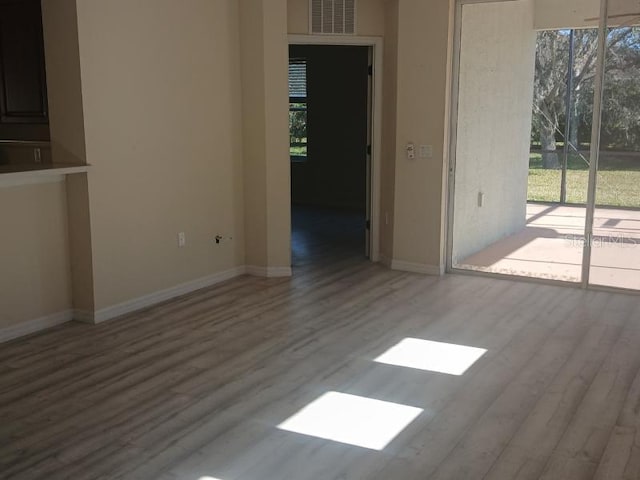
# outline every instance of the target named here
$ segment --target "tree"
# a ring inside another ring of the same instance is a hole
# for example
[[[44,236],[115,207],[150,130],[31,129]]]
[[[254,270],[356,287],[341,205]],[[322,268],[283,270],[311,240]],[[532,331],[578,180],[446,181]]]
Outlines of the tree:
[[[602,140],[603,146],[618,150],[640,151],[640,28],[632,28],[629,35],[610,49],[608,56],[603,108],[603,119]]]
[[[538,135],[543,153],[543,168],[559,168],[560,164],[556,151],[556,138],[564,134],[559,128],[561,122],[569,121],[571,126],[569,141],[572,148],[579,149],[579,124],[578,120],[585,111],[592,110],[593,81],[596,71],[598,30],[592,29],[574,30],[573,61],[571,66],[572,84],[570,113],[571,117],[567,120],[566,113],[567,86],[569,82],[570,38],[570,32],[566,30],[552,31],[543,31],[538,34],[535,65],[533,132]],[[608,46],[607,69],[609,73],[620,67],[620,48],[629,48],[631,44],[629,40],[638,36],[638,28],[617,28],[610,31],[607,40]]]
[[[556,133],[563,108],[566,91],[567,68],[568,62],[568,36],[559,31],[543,31],[538,34],[536,52],[534,90],[534,126],[538,133],[541,147],[544,168],[559,168],[558,154],[548,152],[556,150]]]

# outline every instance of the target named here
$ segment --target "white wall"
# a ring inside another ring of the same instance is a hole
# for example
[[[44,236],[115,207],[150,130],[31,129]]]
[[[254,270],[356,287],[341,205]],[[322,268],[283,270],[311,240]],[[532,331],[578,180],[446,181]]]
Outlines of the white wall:
[[[86,164],[86,150],[81,78],[76,0],[47,0],[42,2],[42,7],[51,140],[53,162],[61,164]],[[66,177],[69,232],[69,247],[72,278],[72,295],[74,308],[86,311],[94,310],[93,275],[93,259],[92,254],[88,183],[86,174],[77,174]]]
[[[396,135],[394,165],[395,163],[393,256],[394,268],[406,269],[429,273],[438,273],[443,269],[444,199],[444,180],[446,145],[448,140],[447,119],[449,80],[449,62],[452,16],[451,3],[447,0],[399,0],[398,7]],[[406,160],[405,147],[408,142],[433,146],[433,158],[427,159]]]
[[[270,276],[288,275],[291,267],[290,232],[291,225],[290,204],[290,165],[288,137],[288,65],[287,4],[285,0],[243,0],[240,5],[242,82],[245,214],[244,221],[246,232],[246,259],[249,267]]]
[[[380,252],[383,262],[388,264],[393,257],[394,217],[395,185],[396,137],[397,120],[397,78],[398,56],[398,34],[399,0],[389,0],[385,5],[385,21],[383,63],[382,132],[382,154],[380,196],[380,216],[378,220],[380,225]]]
[[[463,8],[459,100],[459,114],[456,165],[454,244],[454,263],[502,238],[524,228],[526,203],[536,37],[533,27],[534,10],[531,0],[521,0],[516,2],[468,5]],[[482,191],[485,195],[484,207],[478,206],[478,195]]]
[[[244,264],[243,164],[241,111],[239,14],[236,0],[135,0],[77,0],[77,6],[87,162],[92,165],[88,178],[95,308],[99,310],[187,282],[197,280]],[[217,233],[234,236],[232,242],[216,245],[214,238]],[[177,243],[177,232],[186,232],[187,247],[179,249]]]
[[[65,312],[71,308],[71,299],[69,253],[67,237],[67,212],[65,182],[56,181],[51,183],[0,188],[0,221],[2,225],[2,235],[0,235],[0,265],[0,333],[5,328],[15,326],[21,323]]]
[[[578,28],[598,25],[598,20],[587,20],[593,18],[598,19],[600,8],[600,0],[535,0],[535,14],[534,27],[539,30],[569,28]]]
[[[540,30],[574,28],[597,27],[600,10],[600,0],[535,0],[535,28]],[[609,26],[617,26],[632,19],[632,17],[622,18],[617,15],[632,13],[640,14],[640,0],[609,0],[609,13],[610,17]],[[633,24],[640,24],[637,17]]]

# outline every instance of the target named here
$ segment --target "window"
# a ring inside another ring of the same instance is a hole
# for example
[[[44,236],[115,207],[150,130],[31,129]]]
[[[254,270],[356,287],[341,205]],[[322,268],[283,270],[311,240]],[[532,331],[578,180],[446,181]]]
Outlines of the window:
[[[290,143],[290,156],[292,161],[306,161],[307,157],[307,96],[306,59],[296,58],[292,58],[289,62],[289,121]]]

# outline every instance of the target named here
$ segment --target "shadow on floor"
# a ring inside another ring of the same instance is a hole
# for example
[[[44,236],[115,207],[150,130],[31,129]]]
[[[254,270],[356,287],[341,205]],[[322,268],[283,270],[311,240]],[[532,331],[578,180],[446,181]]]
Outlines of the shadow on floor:
[[[584,242],[585,208],[580,206],[550,206],[538,204],[527,204],[527,226],[519,232],[501,239],[460,261],[456,266],[463,269],[574,282],[581,282]],[[591,257],[590,282],[594,285],[640,290],[640,210],[598,207],[595,213]]]

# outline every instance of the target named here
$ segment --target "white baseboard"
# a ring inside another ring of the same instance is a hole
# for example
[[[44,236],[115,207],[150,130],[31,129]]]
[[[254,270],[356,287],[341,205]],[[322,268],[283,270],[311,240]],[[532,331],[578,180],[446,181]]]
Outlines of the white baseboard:
[[[156,292],[109,307],[94,312],[74,311],[74,320],[97,324],[122,316],[195,291],[209,287],[244,274],[271,278],[292,276],[292,271],[290,267],[267,267],[241,266],[199,279]]]
[[[273,267],[251,266],[246,266],[245,269],[246,274],[254,276],[270,278],[288,277],[292,276],[292,271],[291,267]]]
[[[74,320],[85,323],[98,324],[135,311],[208,287],[245,274],[255,276],[272,278],[283,277],[288,277],[292,275],[292,267],[272,267],[240,266],[222,272],[156,292],[93,312],[80,310],[70,310],[21,323],[17,325],[0,329],[0,343],[5,342]]]
[[[417,263],[403,261],[397,260],[392,260],[391,263],[390,268],[394,270],[403,271],[422,274],[434,276],[440,276],[444,275],[444,266],[440,266]]]
[[[72,310],[65,311],[35,319],[12,326],[0,329],[0,343],[2,343],[46,329],[63,324],[72,320],[73,318],[73,314]]]
[[[93,312],[75,309],[74,311],[73,309],[73,320],[77,322],[94,324],[94,316]]]
[[[379,263],[387,267],[387,268],[391,268],[392,264],[392,259],[386,256],[381,254],[379,259]]]
[[[98,310],[95,312],[76,312],[75,320],[98,324],[132,312],[146,308],[182,295],[184,295],[222,282],[239,276],[245,274],[246,270],[244,266],[241,266],[192,281],[188,282],[121,303],[113,306]]]

